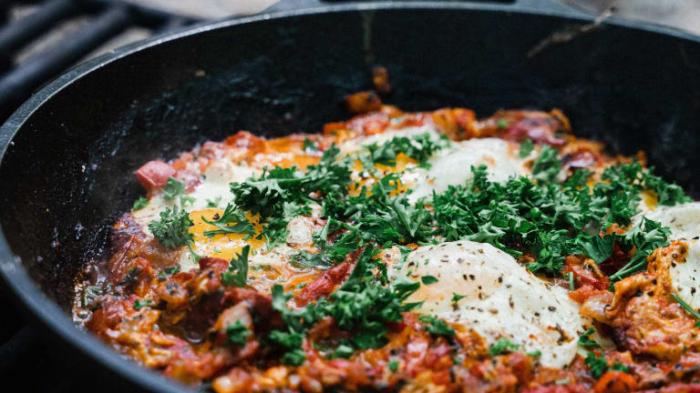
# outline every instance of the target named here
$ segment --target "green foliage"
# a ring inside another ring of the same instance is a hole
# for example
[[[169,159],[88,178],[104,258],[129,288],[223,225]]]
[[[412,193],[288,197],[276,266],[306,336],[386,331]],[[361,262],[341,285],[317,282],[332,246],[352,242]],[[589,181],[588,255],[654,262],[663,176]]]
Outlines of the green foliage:
[[[135,210],[140,210],[144,208],[148,205],[149,201],[148,199],[142,196],[135,201],[133,205],[132,210],[137,211]]]
[[[248,260],[250,249],[250,245],[245,245],[242,249],[240,254],[237,254],[229,263],[229,267],[227,271],[222,273],[221,276],[222,283],[227,286],[243,287],[247,284],[248,264]]]
[[[604,356],[599,356],[592,352],[588,352],[588,353],[585,359],[585,363],[589,369],[593,377],[597,379],[601,377],[608,369],[608,363]]]
[[[431,334],[435,336],[440,336],[449,338],[455,336],[455,331],[444,321],[433,316],[422,315],[419,319],[424,325],[426,330]]]
[[[580,337],[579,335],[578,344],[579,346],[586,349],[593,349],[600,348],[599,344],[590,337],[597,331],[593,327],[589,327]]]
[[[433,140],[429,134],[425,133],[411,138],[405,137],[396,137],[380,145],[374,144],[368,146],[369,155],[372,163],[377,163],[392,166],[396,165],[396,158],[399,153],[402,153],[418,162],[420,166],[424,167],[428,164],[428,160],[438,151],[444,148],[447,142],[443,140],[437,141]]]
[[[203,221],[211,225],[213,225],[218,229],[214,230],[209,230],[204,232],[204,236],[211,237],[218,234],[239,233],[250,235],[254,234],[253,226],[247,221],[243,212],[238,209],[234,204],[228,204],[225,209],[223,214],[213,221],[202,217]]]
[[[242,346],[246,344],[248,338],[251,334],[250,330],[240,321],[236,321],[236,322],[226,327],[226,334],[228,342],[233,345]]]
[[[561,169],[561,162],[558,156],[557,150],[549,146],[544,146],[541,151],[539,157],[535,160],[532,171],[534,178],[540,181],[547,182],[555,181]]]
[[[519,345],[511,341],[504,338],[501,338],[494,343],[489,346],[489,353],[491,356],[495,356],[509,353],[514,352],[519,350]]]
[[[169,249],[174,249],[180,246],[191,244],[193,240],[192,236],[189,232],[189,228],[193,225],[188,213],[184,210],[176,206],[172,208],[167,208],[160,213],[160,220],[154,220],[149,223],[148,227],[160,244]]]

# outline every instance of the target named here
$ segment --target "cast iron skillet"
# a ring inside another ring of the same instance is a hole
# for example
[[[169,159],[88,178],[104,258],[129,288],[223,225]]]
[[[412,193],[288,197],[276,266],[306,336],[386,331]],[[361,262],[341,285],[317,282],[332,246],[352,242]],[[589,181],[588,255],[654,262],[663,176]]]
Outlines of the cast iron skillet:
[[[389,69],[394,90],[388,101],[407,110],[426,110],[451,105],[472,107],[483,117],[500,108],[562,108],[571,118],[578,134],[607,141],[612,150],[629,154],[643,148],[660,173],[683,184],[697,198],[700,187],[700,45],[697,39],[681,32],[613,20],[565,43],[554,43],[533,54],[532,49],[556,31],[591,22],[590,18],[557,12],[534,11],[526,5],[398,2],[336,5],[214,23],[125,48],[71,70],[28,100],[0,130],[0,272],[6,283],[34,315],[61,338],[115,372],[145,389],[182,392],[182,387],[130,363],[72,325],[68,315],[73,275],[86,260],[104,255],[109,225],[141,192],[131,174],[140,164],[158,157],[171,158],[177,153],[207,139],[219,140],[241,128],[272,136],[298,130],[317,131],[322,123],[347,117],[337,101],[345,94],[369,87],[369,66],[380,63]]]

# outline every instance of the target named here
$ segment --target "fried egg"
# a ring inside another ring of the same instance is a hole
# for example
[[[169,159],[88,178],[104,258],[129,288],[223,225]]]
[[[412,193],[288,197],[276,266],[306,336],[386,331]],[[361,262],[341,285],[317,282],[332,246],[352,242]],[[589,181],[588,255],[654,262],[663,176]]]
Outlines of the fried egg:
[[[451,185],[463,185],[473,177],[471,168],[483,165],[487,166],[488,176],[491,181],[502,182],[514,177],[529,175],[530,171],[527,165],[529,158],[520,158],[518,154],[519,145],[499,138],[482,138],[453,143],[451,147],[437,154],[430,162],[430,169],[422,171],[411,181],[417,186],[409,198],[413,201],[432,195],[432,193],[445,191]]]
[[[506,339],[519,345],[523,351],[541,351],[540,363],[550,367],[563,367],[569,364],[577,354],[577,337],[585,328],[576,303],[570,300],[565,289],[546,283],[529,272],[510,255],[488,244],[469,241],[446,242],[435,246],[421,247],[409,254],[403,262],[397,263],[389,270],[394,278],[404,278],[419,282],[426,276],[434,276],[438,281],[431,284],[422,284],[419,290],[409,297],[408,302],[422,302],[417,312],[439,317],[451,322],[465,325],[475,330],[491,344],[500,339]],[[453,295],[460,300],[454,301]]]

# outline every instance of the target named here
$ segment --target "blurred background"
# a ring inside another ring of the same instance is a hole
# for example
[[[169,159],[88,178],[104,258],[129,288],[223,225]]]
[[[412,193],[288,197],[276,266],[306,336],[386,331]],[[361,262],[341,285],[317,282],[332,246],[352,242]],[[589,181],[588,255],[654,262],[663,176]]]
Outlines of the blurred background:
[[[126,44],[209,20],[312,5],[339,3],[341,0],[25,0],[0,0],[0,122],[4,121],[13,111],[37,89],[70,67],[92,57]],[[92,374],[93,368],[54,343],[41,328],[30,323],[15,305],[0,286],[0,391],[73,392],[94,391],[95,382],[102,377],[98,374]],[[700,0],[517,0],[541,8],[560,9],[565,6],[595,15],[602,19],[615,16],[666,25],[700,34]],[[101,391],[113,391],[109,383],[99,380]],[[512,3],[516,0],[491,0],[500,3]]]

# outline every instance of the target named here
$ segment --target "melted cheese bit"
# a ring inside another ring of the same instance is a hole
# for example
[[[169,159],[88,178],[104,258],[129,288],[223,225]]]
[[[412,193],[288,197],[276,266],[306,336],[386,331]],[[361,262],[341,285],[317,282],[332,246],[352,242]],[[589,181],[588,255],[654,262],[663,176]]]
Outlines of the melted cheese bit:
[[[518,153],[520,145],[497,138],[481,138],[454,143],[452,147],[441,152],[430,161],[431,166],[428,171],[423,171],[423,179],[411,179],[418,186],[409,198],[414,201],[430,195],[434,192],[443,192],[451,185],[460,185],[465,183],[473,177],[471,170],[472,166],[486,165],[489,179],[498,182],[506,181],[510,178],[529,174],[530,170],[526,166],[528,160],[519,158]]]
[[[659,206],[654,211],[643,214],[649,219],[659,222],[671,230],[670,240],[682,240],[687,242],[689,247],[685,262],[677,263],[671,267],[671,276],[674,287],[685,301],[696,309],[700,309],[700,202],[692,202],[673,206]],[[640,219],[640,214],[635,221]]]
[[[411,302],[423,302],[417,312],[437,316],[451,322],[463,324],[477,331],[491,344],[502,337],[518,344],[523,351],[541,351],[540,363],[550,367],[563,367],[569,364],[576,355],[578,334],[585,330],[576,304],[568,298],[566,289],[549,285],[530,273],[511,256],[488,244],[465,241],[443,243],[436,246],[422,247],[411,253],[403,263],[392,268],[392,275],[417,280],[430,274],[439,280],[434,284],[424,285],[406,301]],[[464,297],[457,302],[452,301],[453,293]]]

